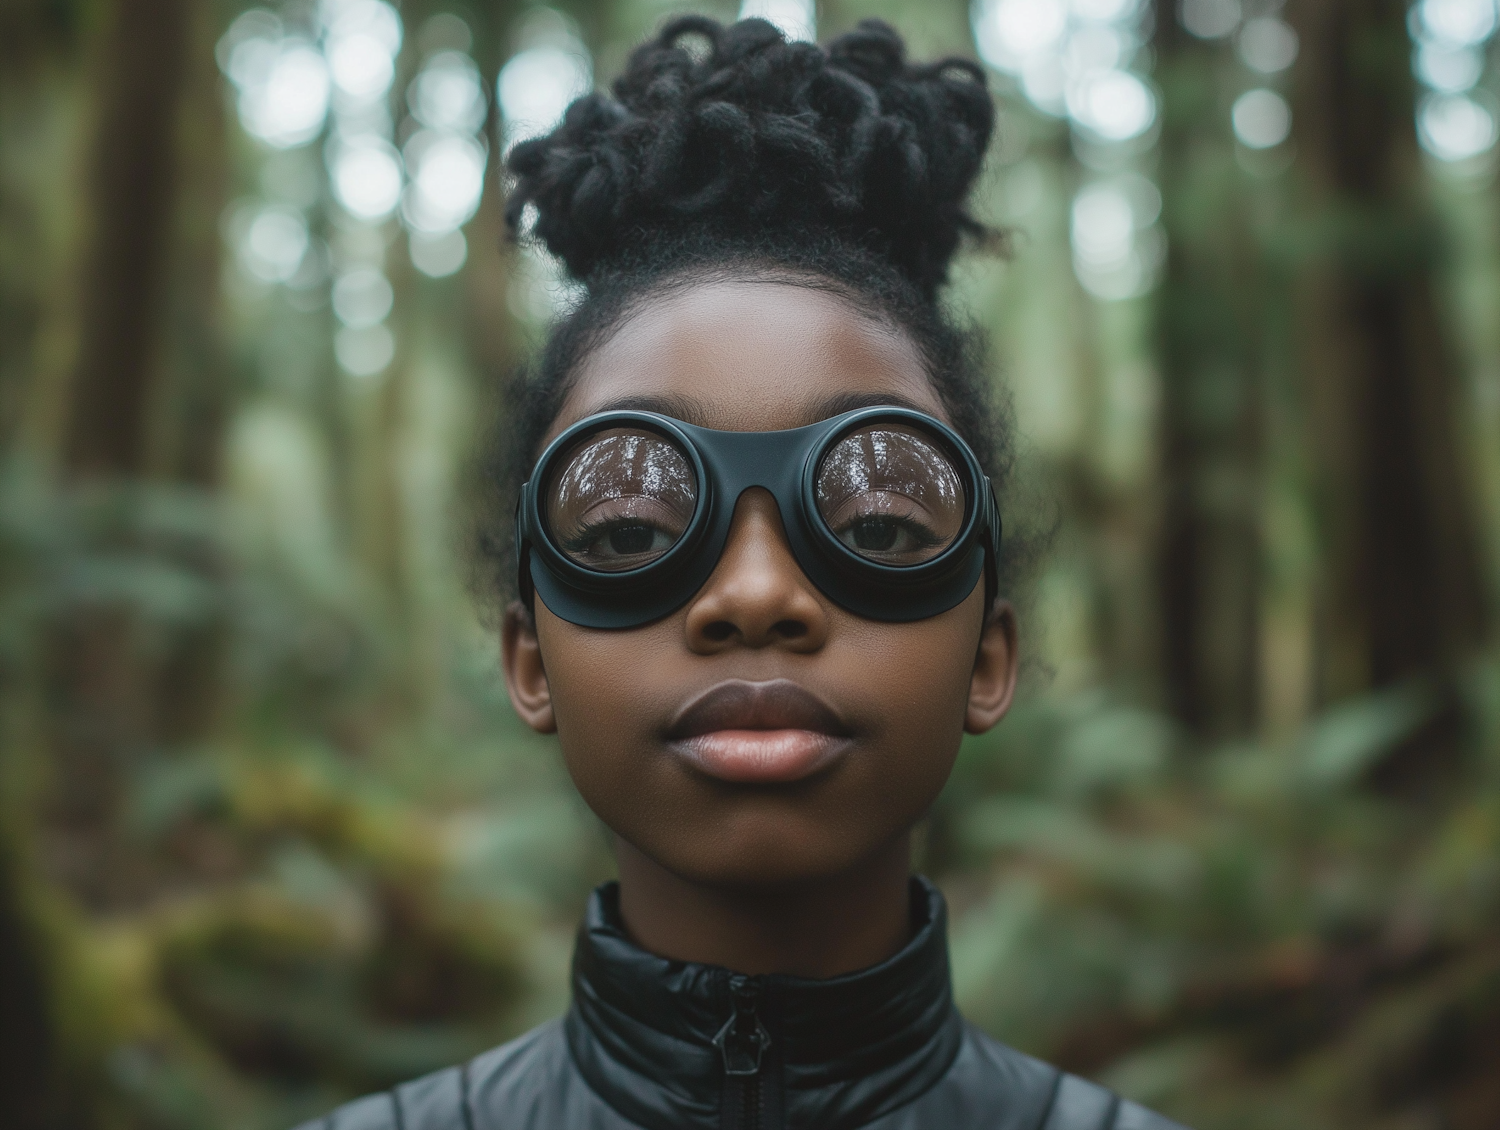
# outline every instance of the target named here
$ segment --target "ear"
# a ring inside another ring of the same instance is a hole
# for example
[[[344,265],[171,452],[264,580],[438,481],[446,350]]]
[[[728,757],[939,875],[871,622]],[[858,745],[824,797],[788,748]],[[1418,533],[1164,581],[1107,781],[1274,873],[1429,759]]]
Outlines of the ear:
[[[985,621],[975,659],[964,725],[966,732],[981,735],[998,723],[1008,710],[1013,699],[1017,675],[1017,635],[1015,610],[1007,601],[997,603]]]
[[[501,637],[502,657],[506,686],[514,709],[525,723],[539,733],[555,733],[556,723],[549,686],[543,663],[533,615],[521,601],[514,601],[508,606],[504,615]]]

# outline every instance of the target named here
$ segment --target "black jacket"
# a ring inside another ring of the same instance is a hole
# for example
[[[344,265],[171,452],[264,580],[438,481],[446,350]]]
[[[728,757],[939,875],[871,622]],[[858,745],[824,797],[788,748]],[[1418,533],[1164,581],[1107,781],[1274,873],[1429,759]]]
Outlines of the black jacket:
[[[1000,1044],[965,1022],[954,1007],[950,988],[944,901],[928,882],[913,880],[914,938],[899,954],[868,970],[822,982],[782,976],[744,977],[720,968],[660,959],[633,946],[620,926],[617,886],[609,883],[594,893],[578,938],[573,971],[573,1005],[565,1016],[464,1064],[351,1103],[300,1130],[854,1130],[1182,1130],[1174,1124],[1094,1084],[1064,1073]]]

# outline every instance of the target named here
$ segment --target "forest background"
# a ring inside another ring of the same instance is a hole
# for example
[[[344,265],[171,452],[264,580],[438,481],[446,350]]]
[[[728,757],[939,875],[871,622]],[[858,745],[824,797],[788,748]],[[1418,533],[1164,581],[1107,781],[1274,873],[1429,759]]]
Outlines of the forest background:
[[[571,296],[547,257],[503,242],[499,154],[592,84],[604,85],[677,0],[579,0],[551,9],[504,0],[322,0],[5,0],[0,16],[0,1100],[7,1127],[274,1129],[499,1042],[563,1008],[572,931],[587,891],[612,868],[601,830],[572,794],[552,746],[516,723],[498,682],[495,643],[465,592],[465,485],[500,383]],[[1006,503],[1017,524],[1057,527],[1024,606],[1030,685],[1009,721],[966,746],[919,850],[952,901],[956,987],[965,1011],[990,1032],[1206,1130],[1493,1130],[1500,1118],[1500,263],[1495,0],[979,0],[755,0],[746,8],[808,38],[878,15],[902,28],[919,56],[956,51],[990,65],[1001,118],[979,209],[1015,234],[1009,259],[964,259],[952,299],[992,333],[996,378],[1016,406],[1025,490]]]

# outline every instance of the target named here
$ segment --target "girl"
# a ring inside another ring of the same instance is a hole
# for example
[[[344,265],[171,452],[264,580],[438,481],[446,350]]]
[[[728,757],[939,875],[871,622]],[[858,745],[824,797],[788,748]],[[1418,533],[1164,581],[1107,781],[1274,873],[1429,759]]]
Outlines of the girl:
[[[1004,485],[1008,446],[969,338],[946,318],[936,298],[961,237],[985,235],[964,205],[994,126],[983,71],[962,59],[912,66],[895,31],[872,20],[826,47],[788,43],[769,23],[678,18],[635,54],[613,92],[575,101],[558,130],[512,151],[511,229],[543,242],[587,288],[583,301],[557,327],[510,415],[512,471],[486,547],[513,590],[501,640],[508,691],[520,716],[537,731],[557,733],[572,780],[613,834],[620,880],[595,892],[577,941],[569,1014],[466,1064],[345,1106],[318,1124],[328,1130],[743,1130],[790,1127],[824,1130],[1169,1130],[1166,1120],[993,1041],[962,1021],[951,1000],[942,896],[909,870],[910,832],[943,787],[964,732],[983,733],[1007,713],[1016,679],[1016,635],[994,486]]]

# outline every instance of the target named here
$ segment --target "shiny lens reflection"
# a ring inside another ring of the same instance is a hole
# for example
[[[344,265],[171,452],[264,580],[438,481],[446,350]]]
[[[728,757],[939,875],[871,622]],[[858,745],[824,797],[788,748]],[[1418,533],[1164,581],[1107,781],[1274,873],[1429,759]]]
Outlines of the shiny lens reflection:
[[[816,495],[819,512],[831,531],[843,544],[869,561],[891,566],[914,566],[933,559],[953,544],[961,529],[965,512],[965,495],[961,476],[947,455],[933,440],[900,425],[877,424],[848,435],[826,454],[817,474]]]
[[[621,572],[642,567],[660,558],[678,542],[691,520],[697,503],[697,485],[689,462],[676,446],[656,433],[631,429],[614,429],[587,438],[562,460],[546,494],[546,518],[555,546],[578,565],[601,572]]]

